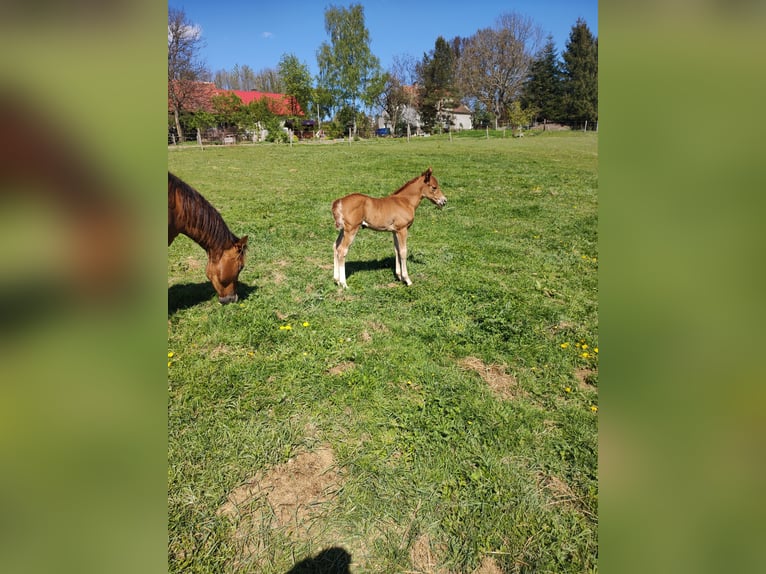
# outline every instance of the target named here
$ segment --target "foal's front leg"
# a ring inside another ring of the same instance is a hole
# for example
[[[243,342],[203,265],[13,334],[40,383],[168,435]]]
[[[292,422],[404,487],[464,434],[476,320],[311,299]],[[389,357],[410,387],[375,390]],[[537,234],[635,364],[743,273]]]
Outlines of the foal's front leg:
[[[396,259],[396,274],[397,278],[408,286],[412,284],[407,272],[406,262],[407,256],[407,239],[408,229],[405,228],[401,230],[394,232],[394,243]]]

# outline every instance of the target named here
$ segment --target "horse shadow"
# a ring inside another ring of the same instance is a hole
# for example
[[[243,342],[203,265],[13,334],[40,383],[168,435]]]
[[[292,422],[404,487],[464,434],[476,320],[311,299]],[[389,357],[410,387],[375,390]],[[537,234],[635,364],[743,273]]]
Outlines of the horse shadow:
[[[392,276],[395,278],[395,257],[392,256],[375,260],[359,261],[346,261],[345,265],[347,278],[357,272],[364,271],[374,271],[387,269],[391,271]],[[423,262],[422,258],[408,254],[407,263],[414,263],[418,264]]]
[[[359,271],[373,271],[385,269],[389,269],[393,275],[395,271],[395,258],[393,257],[382,258],[382,259],[362,261],[346,261],[346,274],[347,278]]]
[[[338,547],[333,547],[322,551],[315,556],[304,559],[291,568],[286,574],[350,574],[351,555],[345,549]]]
[[[168,288],[168,314],[171,315],[178,311],[190,308],[212,299],[217,299],[216,291],[210,282],[208,281],[201,283],[189,283],[175,284]],[[237,290],[240,302],[246,300],[251,294],[257,290],[257,287],[247,285],[239,283]]]

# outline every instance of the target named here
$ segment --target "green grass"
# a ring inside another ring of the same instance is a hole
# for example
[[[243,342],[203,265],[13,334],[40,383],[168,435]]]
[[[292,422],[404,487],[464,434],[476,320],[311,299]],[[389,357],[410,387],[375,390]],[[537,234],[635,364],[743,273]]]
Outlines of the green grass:
[[[298,562],[335,546],[351,554],[351,572],[470,572],[491,560],[503,572],[585,572],[597,570],[597,437],[598,371],[597,134],[558,133],[519,138],[438,137],[329,144],[261,145],[169,150],[169,169],[196,188],[216,206],[236,235],[249,234],[250,249],[238,303],[221,307],[204,275],[205,252],[182,236],[168,248],[168,326],[169,538],[168,556],[170,572],[287,572]],[[333,199],[352,192],[386,196],[431,165],[449,202],[441,211],[427,201],[419,206],[408,242],[411,288],[394,282],[392,235],[362,230],[350,250],[347,261],[349,291],[341,291],[332,281],[332,244],[337,237],[329,207]],[[258,513],[236,520],[216,513],[232,491],[255,476],[264,480],[291,459],[322,447],[331,449],[340,479],[323,503],[312,507],[306,531],[279,524],[263,498],[249,503]]]

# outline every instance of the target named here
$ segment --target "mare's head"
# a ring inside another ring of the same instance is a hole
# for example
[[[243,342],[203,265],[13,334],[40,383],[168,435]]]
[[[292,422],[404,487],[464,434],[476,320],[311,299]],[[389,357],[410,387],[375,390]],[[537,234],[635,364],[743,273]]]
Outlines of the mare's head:
[[[446,203],[447,199],[440,188],[437,179],[432,174],[432,168],[430,167],[420,175],[423,180],[421,187],[421,196],[430,200],[439,207],[443,207]]]
[[[208,278],[212,283],[217,293],[220,303],[224,304],[238,301],[238,296],[236,291],[238,277],[245,264],[248,237],[244,236],[236,241],[230,248],[224,250],[220,258],[215,262],[211,256],[208,261],[206,272]]]

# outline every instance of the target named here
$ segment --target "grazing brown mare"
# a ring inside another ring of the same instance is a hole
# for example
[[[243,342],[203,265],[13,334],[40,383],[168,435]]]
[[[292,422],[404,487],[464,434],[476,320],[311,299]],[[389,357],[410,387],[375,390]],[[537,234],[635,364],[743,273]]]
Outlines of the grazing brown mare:
[[[238,239],[229,229],[218,211],[198,192],[179,178],[168,172],[168,246],[179,233],[186,235],[202,247],[208,254],[206,274],[216,290],[220,303],[224,304],[237,301],[237,279],[246,261],[247,236]]]
[[[356,193],[335,200],[332,205],[332,211],[339,234],[334,246],[334,281],[346,289],[345,260],[348,250],[361,226],[378,231],[390,231],[393,235],[395,255],[395,272],[397,279],[408,285],[412,284],[407,272],[406,260],[407,256],[407,239],[408,231],[414,220],[414,213],[423,198],[427,198],[440,207],[446,205],[447,199],[442,192],[436,179],[432,174],[431,166],[419,176],[406,183],[392,195],[382,198],[375,198]]]

